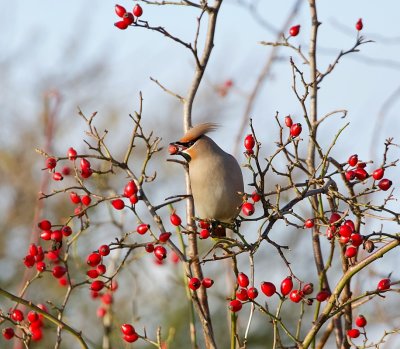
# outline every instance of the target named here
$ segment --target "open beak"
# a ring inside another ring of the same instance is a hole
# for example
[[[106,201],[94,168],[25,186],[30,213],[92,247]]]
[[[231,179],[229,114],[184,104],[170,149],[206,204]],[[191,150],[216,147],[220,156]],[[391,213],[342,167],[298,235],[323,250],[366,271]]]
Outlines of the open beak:
[[[186,149],[188,148],[180,144],[174,143],[170,143],[168,149],[169,154],[172,155],[182,155],[182,153],[181,152]]]

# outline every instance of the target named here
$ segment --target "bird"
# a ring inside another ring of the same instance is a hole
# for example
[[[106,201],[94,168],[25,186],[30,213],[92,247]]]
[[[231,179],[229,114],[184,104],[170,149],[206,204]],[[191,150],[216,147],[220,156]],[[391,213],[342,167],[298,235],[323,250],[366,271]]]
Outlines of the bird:
[[[187,131],[182,138],[175,142],[169,144],[169,151],[170,155],[181,155],[186,161],[188,165],[190,183],[195,209],[196,217],[200,219],[212,222],[232,224],[238,216],[243,200],[244,185],[242,172],[238,161],[230,154],[223,150],[209,137],[206,134],[217,129],[218,125],[210,122],[196,125]],[[215,236],[225,236],[225,228],[219,225],[219,229],[214,230]]]

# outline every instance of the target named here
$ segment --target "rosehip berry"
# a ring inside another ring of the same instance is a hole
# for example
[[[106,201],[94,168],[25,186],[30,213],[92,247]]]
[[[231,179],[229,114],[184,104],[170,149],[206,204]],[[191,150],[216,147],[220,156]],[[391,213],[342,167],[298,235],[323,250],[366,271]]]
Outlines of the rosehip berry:
[[[124,193],[123,195],[128,198],[132,197],[131,196],[136,194],[138,190],[136,185],[134,181],[132,180],[125,185],[124,189]]]
[[[281,287],[280,285],[281,290],[281,294],[284,296],[288,295],[292,290],[293,288],[293,283],[292,278],[291,276],[287,276],[281,283]]]
[[[50,221],[46,220],[43,220],[38,223],[38,227],[42,230],[50,230],[52,226]]]
[[[154,251],[154,245],[152,243],[148,243],[145,247],[146,252],[150,253]]]
[[[123,17],[123,21],[129,25],[131,25],[134,21],[134,17],[132,13],[126,12],[128,13],[125,13]]]
[[[202,229],[199,234],[200,239],[207,239],[210,235],[210,231],[207,229]]]
[[[261,289],[264,294],[268,297],[270,297],[276,293],[276,288],[274,284],[270,282],[262,282],[261,285]]]
[[[358,155],[356,154],[352,155],[351,155],[348,160],[348,164],[353,167],[357,165],[358,161]]]
[[[69,160],[76,160],[77,156],[77,152],[74,148],[70,147],[67,152],[67,157],[68,155]]]
[[[71,171],[70,167],[66,166],[63,166],[62,169],[61,173],[63,174],[61,175],[68,176],[69,176],[71,172]]]
[[[84,214],[84,210],[82,206],[80,205],[78,206],[74,209],[74,215],[76,215],[78,217],[82,217]]]
[[[121,199],[115,199],[111,201],[112,206],[117,210],[122,210],[125,206],[124,201]]]
[[[2,331],[2,333],[3,337],[7,340],[9,340],[13,338],[15,334],[14,329],[10,327],[6,328],[5,327]]]
[[[149,225],[143,223],[139,225],[138,225],[136,229],[136,230],[140,235],[144,235],[148,230],[150,226],[151,225]]]
[[[39,320],[39,316],[37,312],[35,311],[29,311],[29,313],[27,315],[27,320],[31,323],[35,322]]]
[[[331,294],[328,290],[321,290],[321,291],[317,293],[316,298],[317,301],[322,302],[329,298]]]
[[[389,278],[385,278],[385,279],[380,280],[377,286],[377,289],[380,291],[384,291],[389,289],[391,285],[391,280]]]
[[[87,274],[88,277],[94,279],[98,277],[99,275],[98,271],[96,270],[98,269],[90,269],[92,270],[88,270],[86,274]]]
[[[293,138],[299,136],[301,134],[302,130],[302,125],[299,123],[295,123],[297,124],[293,124],[290,129],[290,134]]]
[[[367,321],[365,317],[363,315],[359,315],[356,319],[355,322],[358,327],[365,327],[367,325]]]
[[[349,246],[346,248],[345,255],[348,259],[349,258],[355,257],[357,254],[357,248],[353,246]]]
[[[180,226],[182,222],[180,217],[175,213],[172,213],[170,216],[170,220],[173,225],[176,226]]]
[[[298,35],[300,30],[300,27],[302,26],[298,25],[294,25],[296,26],[292,26],[289,30],[290,37],[291,36],[293,36],[294,37]]]
[[[169,144],[168,151],[168,152],[170,155],[174,155],[178,153],[179,152],[179,148],[174,144]]]
[[[59,230],[54,230],[51,234],[51,240],[58,242],[61,242],[63,237],[62,232]]]
[[[57,250],[48,251],[46,255],[47,259],[52,260],[50,261],[55,261],[59,259],[59,255],[60,251],[59,249]]]
[[[338,223],[338,222],[341,218],[341,217],[338,213],[334,212],[334,214],[333,212],[330,218],[329,223],[332,224]]]
[[[134,16],[139,17],[143,14],[143,10],[141,6],[138,4],[137,3],[134,7],[132,12]]]
[[[46,168],[50,169],[50,170],[55,168],[57,163],[57,160],[55,158],[51,157],[47,158],[45,162],[46,166]]]
[[[108,305],[113,303],[113,297],[111,293],[105,293],[101,298],[102,303],[106,304]]]
[[[121,326],[121,330],[124,335],[131,335],[137,332],[135,331],[134,327],[130,324],[124,324],[122,325]]]
[[[345,176],[347,181],[352,181],[354,178],[355,180],[356,174],[353,170],[350,170],[345,172]]]
[[[261,197],[259,193],[255,191],[254,191],[251,196],[252,199],[254,203],[257,202],[259,202],[261,199]]]
[[[201,281],[198,278],[194,277],[190,279],[188,284],[189,288],[193,290],[197,290],[201,285]]]
[[[350,239],[352,243],[352,245],[357,247],[360,246],[363,242],[363,237],[362,235],[357,233],[353,233],[350,238]]]
[[[201,283],[203,287],[208,288],[210,288],[214,283],[214,281],[210,278],[204,278]]]
[[[72,234],[72,230],[71,227],[67,226],[63,226],[61,230],[62,234],[67,237],[71,235]]]
[[[361,332],[357,329],[353,328],[354,329],[351,329],[347,331],[347,335],[351,338],[355,338],[359,337],[360,333]]]
[[[102,318],[106,315],[107,311],[104,307],[102,307],[102,306],[98,308],[96,312],[97,317]]]
[[[357,168],[365,169],[367,165],[365,162],[358,162],[357,164]]]
[[[303,296],[303,292],[300,290],[293,290],[292,292],[291,290],[289,297],[292,302],[297,303],[298,303],[302,300]]]
[[[229,309],[233,312],[237,312],[241,310],[242,308],[242,304],[239,300],[235,299],[231,301],[230,301],[229,305]]]
[[[340,225],[339,231],[339,235],[345,237],[349,238],[351,235],[353,231],[352,231],[351,227],[350,227],[347,225],[342,225],[341,227]]]
[[[353,221],[351,220],[346,220],[344,223],[344,225],[348,226],[351,230],[352,234],[355,230],[355,226]]]
[[[252,150],[254,148],[255,144],[255,140],[252,134],[249,134],[245,137],[244,144],[246,150]]]
[[[159,241],[162,243],[164,243],[168,241],[171,235],[171,233],[169,232],[164,232],[166,233],[161,233],[159,237]]]
[[[36,342],[41,340],[43,336],[42,329],[40,328],[32,328],[31,331],[31,336],[32,340]]]
[[[77,193],[73,192],[70,193],[70,198],[71,202],[75,204],[79,204],[81,202],[81,198],[80,197]]]
[[[361,17],[356,23],[355,27],[357,31],[361,31],[363,28],[363,23]]]
[[[345,245],[351,240],[349,239],[351,238],[347,237],[340,236],[339,238],[339,242],[344,245]]]
[[[284,122],[285,120],[285,125],[290,128],[293,124],[293,123],[292,119],[289,115],[285,117]]]
[[[125,13],[126,13],[126,9],[122,6],[117,4],[116,6],[115,4],[115,12],[117,15],[118,16],[122,18]]]
[[[313,228],[314,226],[314,220],[312,219],[307,219],[304,224],[305,227],[308,228]]]
[[[62,277],[66,272],[66,267],[57,265],[53,267],[52,272],[53,276],[58,279]]]
[[[17,322],[20,322],[24,320],[24,315],[22,311],[18,309],[13,309],[10,315],[11,319]]]
[[[89,266],[94,267],[98,265],[101,261],[101,255],[98,253],[92,253],[87,257],[87,261],[86,261]]]
[[[81,171],[82,170],[89,170],[91,168],[91,164],[87,159],[83,158],[82,158],[80,162]]]
[[[154,249],[154,254],[157,259],[161,261],[162,260],[166,258],[167,254],[167,253],[166,249],[162,246],[156,246]]]
[[[88,195],[84,195],[83,197],[82,195],[81,201],[85,206],[89,206],[91,202],[91,197]]]
[[[40,261],[38,263],[37,261],[36,267],[37,271],[42,272],[46,270],[46,264],[44,262]]]
[[[249,284],[249,279],[247,275],[242,272],[240,272],[237,277],[237,281],[240,287],[246,288]]]
[[[93,173],[92,169],[88,168],[90,169],[83,169],[81,170],[81,174],[82,178],[84,178],[85,179],[90,177]]]
[[[362,181],[365,180],[369,176],[367,172],[362,168],[358,168],[353,172],[355,172],[355,176],[356,176],[358,180]]]
[[[249,299],[247,289],[245,288],[239,288],[236,292],[236,298],[240,300],[241,301],[247,301]]]
[[[123,338],[126,342],[131,343],[132,343],[138,340],[139,337],[137,333],[133,333],[132,335],[124,335]]]
[[[392,181],[391,181],[388,179],[383,179],[379,181],[378,186],[381,190],[386,191],[392,186]]]
[[[26,267],[30,268],[33,267],[36,261],[34,256],[30,255],[27,255],[23,260],[24,263]]]
[[[97,271],[99,275],[102,275],[106,273],[106,266],[103,264],[99,264],[96,268]]]
[[[96,280],[94,281],[93,281],[90,287],[90,290],[98,292],[99,291],[104,288],[104,282],[100,280]]]
[[[99,248],[99,253],[101,256],[105,256],[109,255],[110,251],[110,249],[108,245],[101,245]]]
[[[245,216],[250,216],[254,214],[255,210],[253,203],[247,202],[242,205],[242,211]]]
[[[383,168],[380,168],[373,171],[372,176],[375,180],[379,180],[383,178],[384,174],[384,172],[385,172]]]
[[[139,199],[138,198],[136,194],[135,194],[129,197],[129,199],[130,203],[134,205],[138,202]]]
[[[53,180],[58,181],[62,181],[63,179],[63,177],[61,173],[60,172],[56,172],[54,173],[53,174]]]
[[[30,243],[29,250],[29,255],[34,256],[36,256],[38,253],[38,249],[36,245],[37,244],[32,243],[31,245]]]
[[[250,287],[247,291],[249,299],[255,300],[253,299],[257,298],[258,294],[258,290],[254,287]]]
[[[311,295],[309,294],[313,293],[314,287],[313,289],[313,285],[312,283],[308,283],[304,285],[302,290],[303,294],[307,295]]]

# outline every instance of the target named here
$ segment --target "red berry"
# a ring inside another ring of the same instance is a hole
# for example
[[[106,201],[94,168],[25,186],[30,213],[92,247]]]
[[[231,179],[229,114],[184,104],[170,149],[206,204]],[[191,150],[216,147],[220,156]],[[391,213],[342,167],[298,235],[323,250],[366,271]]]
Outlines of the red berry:
[[[38,223],[38,227],[42,230],[50,230],[52,226],[50,221],[46,220],[43,220]]]
[[[295,123],[297,124],[293,124],[290,129],[290,134],[292,137],[296,137],[300,135],[302,131],[302,125],[299,123]]]
[[[281,294],[284,296],[288,295],[291,291],[293,288],[293,283],[292,278],[291,276],[287,276],[281,283],[281,287],[280,285],[281,290]]]
[[[172,213],[170,217],[170,219],[171,223],[175,226],[180,226],[182,222],[180,217],[175,213]]]
[[[129,25],[131,25],[134,21],[134,17],[132,13],[126,12],[123,17],[123,21]]]
[[[365,162],[361,162],[361,161],[357,163],[357,168],[365,169],[367,165]]]
[[[88,168],[89,169],[83,169],[81,170],[81,174],[82,178],[89,178],[93,173],[92,169]]]
[[[388,179],[383,179],[379,181],[378,186],[381,190],[386,191],[391,187],[392,183],[393,182]]]
[[[118,16],[122,18],[126,12],[126,9],[122,6],[117,4],[116,6],[115,4],[115,11],[117,15]]]
[[[36,262],[35,257],[29,254],[30,255],[25,256],[24,260],[23,260],[26,267],[30,268],[34,266],[35,262]]]
[[[194,277],[190,279],[188,284],[189,288],[193,290],[197,290],[201,285],[201,281],[198,278]]]
[[[261,285],[261,289],[264,294],[268,297],[270,297],[276,293],[276,288],[274,284],[270,282],[262,282]]]
[[[109,255],[110,251],[110,249],[108,245],[101,245],[99,248],[99,253],[101,256],[105,256]]]
[[[91,164],[90,163],[87,159],[83,158],[82,158],[80,162],[81,171],[82,170],[89,170],[91,168]]]
[[[20,322],[24,320],[24,315],[22,311],[18,309],[13,309],[10,315],[11,319],[17,322]]]
[[[63,237],[62,232],[59,230],[54,230],[51,234],[51,240],[59,242],[61,242]]]
[[[125,185],[124,189],[124,193],[123,195],[128,198],[132,197],[131,196],[136,194],[138,189],[134,181],[132,180]]]
[[[100,280],[96,280],[94,281],[93,281],[90,287],[90,290],[98,292],[99,291],[104,288],[104,282]]]
[[[246,150],[252,150],[254,148],[255,144],[255,140],[252,134],[249,134],[245,137],[244,144]]]
[[[342,225],[341,227],[340,225],[339,231],[339,235],[345,237],[349,238],[351,235],[353,231],[350,226],[346,225]]]
[[[86,274],[87,274],[88,277],[94,279],[98,277],[99,275],[98,271],[96,270],[98,269],[90,269],[92,270],[88,270]]]
[[[254,287],[250,287],[247,291],[249,299],[250,299],[254,300],[253,299],[257,298],[258,294],[258,290]]]
[[[135,194],[129,197],[129,199],[130,203],[134,205],[135,204],[138,202],[138,198],[136,194]]]
[[[307,295],[311,295],[309,294],[313,293],[314,287],[313,289],[313,285],[312,283],[308,283],[304,285],[302,290],[303,294]]]
[[[355,27],[357,31],[361,31],[363,28],[363,23],[361,17],[356,23]]]
[[[168,152],[170,155],[174,155],[178,153],[179,151],[179,147],[174,144],[169,144],[168,151]]]
[[[56,278],[61,278],[66,272],[66,267],[57,265],[53,267],[52,272],[53,276]]]
[[[145,247],[146,252],[150,253],[154,251],[154,245],[152,243],[148,243]]]
[[[303,296],[303,292],[300,290],[293,290],[292,292],[291,290],[289,297],[292,302],[298,303],[302,300]]]
[[[29,313],[27,315],[27,320],[31,323],[35,322],[39,320],[39,316],[37,312],[35,311],[29,311]]]
[[[31,331],[32,339],[34,341],[39,341],[41,340],[43,335],[42,330],[41,328],[33,328],[29,331]]]
[[[159,241],[162,243],[164,243],[168,241],[171,235],[171,233],[169,232],[163,232],[165,233],[161,233],[159,237]]]
[[[46,264],[44,262],[40,261],[38,263],[37,261],[36,267],[37,271],[42,272],[45,270],[46,270]]]
[[[326,300],[326,299],[330,297],[331,293],[327,290],[321,290],[321,291],[317,293],[316,298],[317,301],[322,302]]]
[[[353,328],[354,329],[351,329],[347,331],[347,335],[351,338],[355,338],[359,337],[360,333],[361,332],[357,329]]]
[[[125,206],[124,201],[121,199],[115,199],[111,201],[112,206],[117,210],[122,210]]]
[[[241,301],[247,301],[249,299],[247,289],[245,288],[239,288],[236,292],[236,298],[240,300]]]
[[[250,216],[254,214],[255,210],[253,203],[247,202],[242,205],[242,211],[245,216]]]
[[[62,171],[61,171],[64,176],[66,176],[70,175],[71,171],[70,167],[66,166],[63,166],[62,169]]]
[[[353,172],[355,172],[355,176],[361,181],[365,180],[369,176],[367,172],[366,172],[364,168],[358,168]]]
[[[122,325],[121,326],[121,330],[124,335],[131,335],[137,332],[135,331],[134,327],[130,324],[124,324]]]
[[[210,223],[204,220],[200,220],[198,224],[198,226],[202,229],[209,229],[210,227]]]
[[[372,176],[375,180],[379,180],[383,178],[384,174],[384,172],[385,172],[383,168],[380,168],[373,171]]]
[[[210,288],[214,283],[214,281],[210,278],[204,278],[201,283],[202,283],[202,286],[206,288]]]
[[[350,238],[350,239],[352,243],[352,245],[357,247],[360,246],[363,242],[363,237],[362,235],[357,233],[353,233]]]
[[[307,219],[304,224],[304,225],[306,228],[310,228],[314,227],[314,220],[312,219]]]
[[[344,223],[344,225],[348,226],[351,230],[352,234],[355,230],[355,226],[353,221],[351,220],[346,220]]]
[[[71,192],[70,195],[70,200],[73,202],[71,203],[78,204],[81,202],[81,198],[80,197],[77,193],[73,192]]]
[[[356,318],[355,322],[358,327],[365,327],[367,323],[367,322],[366,318],[362,315],[360,315]]]
[[[81,197],[81,201],[85,206],[89,206],[91,202],[91,197],[89,195],[85,195]]]
[[[391,285],[391,280],[389,278],[385,278],[385,279],[380,280],[377,286],[377,289],[380,291],[384,291],[389,289]]]
[[[200,238],[203,239],[207,239],[210,235],[210,231],[207,229],[202,229],[199,234]]]
[[[352,155],[351,155],[348,160],[348,164],[353,167],[357,165],[358,161],[358,155],[356,154]]]
[[[46,166],[46,168],[50,169],[50,170],[55,168],[57,163],[57,160],[55,158],[51,157],[47,158],[45,162]]]
[[[242,306],[242,304],[239,300],[235,299],[231,301],[230,301],[229,305],[229,309],[233,312],[237,312],[241,310]]]
[[[136,230],[140,235],[144,235],[148,230],[150,226],[151,225],[148,225],[143,223],[137,226]]]
[[[349,258],[355,257],[357,254],[357,247],[351,246],[349,246],[346,248],[345,255],[348,259]]]
[[[111,293],[105,293],[101,298],[102,303],[106,304],[108,305],[113,303],[113,297]]]
[[[97,317],[102,318],[106,315],[107,311],[104,307],[99,307],[96,312]]]
[[[356,175],[356,173],[352,170],[347,171],[345,172],[345,176],[347,181],[351,181],[351,180],[355,179]]]
[[[285,117],[284,122],[285,120],[285,125],[290,128],[293,124],[293,123],[292,119],[289,115]]]
[[[2,331],[2,334],[5,339],[8,340],[12,339],[14,337],[15,333],[13,329],[14,328],[9,327],[8,328],[4,328]]]
[[[260,194],[255,191],[254,191],[251,196],[252,199],[254,203],[260,201],[261,199],[261,198]]]
[[[132,12],[134,16],[139,17],[143,14],[143,10],[141,6],[138,4],[137,3],[134,7]]]
[[[162,246],[156,246],[154,249],[154,254],[157,259],[161,261],[162,260],[166,258],[167,254],[167,253],[166,249]]]
[[[293,36],[294,37],[298,35],[300,30],[300,25],[294,25],[296,26],[292,26],[289,30],[290,37],[291,36]]]
[[[71,147],[70,147],[67,152],[67,155],[70,160],[75,160],[77,157],[77,153],[75,149]]]
[[[344,245],[345,245],[350,241],[350,237],[346,237],[340,236],[339,238],[339,242]]]
[[[123,338],[126,342],[131,343],[137,341],[137,340],[139,337],[137,333],[133,333],[132,335],[124,335]]]
[[[32,243],[31,245],[30,243],[29,250],[29,254],[32,256],[36,256],[38,253],[38,249],[36,245],[37,244]]]
[[[338,213],[334,212],[334,214],[333,212],[330,218],[329,223],[332,224],[338,223],[338,222],[341,218],[341,217]]]
[[[95,252],[96,253],[91,253],[87,258],[87,264],[92,267],[94,267],[98,265],[101,261],[101,256],[100,254]]]
[[[63,179],[63,177],[61,173],[60,172],[56,172],[54,173],[53,174],[53,180],[58,181],[62,181]]]
[[[106,273],[106,266],[103,264],[99,264],[96,268],[97,271],[99,275],[102,275]]]
[[[46,231],[42,231],[40,235],[41,239],[46,240],[46,241],[51,240],[51,235],[52,231],[50,230],[44,230]]]
[[[240,272],[237,277],[237,281],[240,287],[244,287],[244,288],[248,286],[249,284],[249,279],[247,275],[242,272]]]
[[[72,234],[72,230],[71,227],[67,226],[63,226],[61,230],[62,234],[67,237],[71,235]]]

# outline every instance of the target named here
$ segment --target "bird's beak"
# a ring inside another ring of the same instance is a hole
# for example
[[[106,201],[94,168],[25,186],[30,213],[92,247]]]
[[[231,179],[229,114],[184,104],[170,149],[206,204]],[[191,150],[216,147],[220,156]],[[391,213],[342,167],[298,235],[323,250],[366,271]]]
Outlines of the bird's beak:
[[[187,161],[190,161],[190,156],[184,151],[188,148],[186,146],[178,142],[174,143],[170,143],[168,149],[169,154],[172,155],[180,155],[184,157]]]

